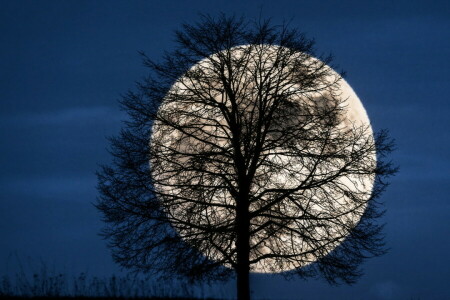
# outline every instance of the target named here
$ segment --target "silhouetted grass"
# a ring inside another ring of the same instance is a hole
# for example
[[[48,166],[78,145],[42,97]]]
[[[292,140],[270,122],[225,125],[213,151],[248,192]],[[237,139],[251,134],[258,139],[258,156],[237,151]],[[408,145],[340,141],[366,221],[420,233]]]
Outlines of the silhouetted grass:
[[[128,274],[121,277],[114,276],[103,278],[93,276],[89,276],[85,273],[81,273],[77,276],[70,277],[61,273],[50,272],[44,263],[39,271],[31,275],[27,275],[22,268],[14,277],[4,275],[0,281],[0,299],[47,299],[51,298],[66,299],[164,299],[192,300],[190,299],[214,299],[205,296],[204,287],[191,285],[186,282],[174,281],[156,282],[148,278],[144,278]]]

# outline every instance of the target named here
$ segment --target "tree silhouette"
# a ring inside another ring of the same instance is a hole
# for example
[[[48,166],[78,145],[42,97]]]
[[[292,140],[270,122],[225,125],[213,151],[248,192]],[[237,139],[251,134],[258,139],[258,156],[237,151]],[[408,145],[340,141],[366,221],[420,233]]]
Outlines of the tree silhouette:
[[[112,248],[115,261],[127,268],[170,276],[186,276],[194,280],[220,280],[236,274],[238,299],[250,299],[249,272],[282,272],[287,276],[315,277],[321,276],[331,283],[353,283],[361,273],[359,267],[363,259],[385,253],[381,226],[374,221],[382,214],[376,201],[387,185],[385,179],[397,171],[384,158],[394,147],[385,130],[373,135],[370,126],[348,112],[352,109],[348,96],[342,92],[343,78],[330,67],[331,57],[316,57],[312,41],[287,26],[273,26],[268,22],[246,23],[243,19],[205,16],[196,25],[184,25],[183,30],[176,32],[177,49],[165,55],[161,62],[155,62],[143,54],[145,64],[152,74],[138,85],[138,92],[129,92],[120,102],[130,118],[118,137],[111,138],[111,153],[114,158],[111,166],[103,166],[98,173],[100,197],[97,204],[107,224],[104,233]]]

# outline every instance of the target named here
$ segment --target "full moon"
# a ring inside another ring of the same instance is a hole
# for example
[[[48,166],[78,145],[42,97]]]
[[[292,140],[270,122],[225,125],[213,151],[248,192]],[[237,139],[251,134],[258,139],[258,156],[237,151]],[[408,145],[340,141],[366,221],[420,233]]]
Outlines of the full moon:
[[[303,267],[328,254],[341,244],[349,233],[359,222],[367,206],[367,201],[358,203],[348,197],[348,192],[357,193],[366,200],[370,198],[374,183],[373,175],[355,173],[338,177],[332,185],[326,184],[303,191],[302,197],[307,200],[301,210],[287,202],[277,210],[287,217],[297,218],[301,215],[318,217],[304,217],[292,224],[297,227],[288,232],[280,231],[270,234],[264,231],[260,231],[250,237],[250,243],[253,247],[249,258],[254,258],[277,251],[281,253],[294,255],[298,258],[295,262],[287,257],[272,258],[269,256],[251,265],[251,271],[260,273],[281,272]],[[155,188],[161,195],[161,202],[172,201],[171,195],[189,197],[188,191],[175,183],[183,181],[186,176],[196,177],[196,174],[187,170],[182,173],[169,169],[175,165],[181,166],[187,162],[187,156],[170,154],[176,149],[177,153],[193,153],[205,147],[203,140],[195,138],[195,131],[202,135],[207,134],[215,138],[210,142],[224,147],[228,145],[227,132],[220,132],[211,122],[225,126],[226,120],[218,110],[202,107],[201,101],[174,101],[178,96],[182,98],[195,98],[195,90],[203,90],[219,103],[229,104],[223,94],[220,81],[211,81],[207,87],[204,81],[195,79],[213,69],[222,53],[220,52],[201,60],[175,82],[158,110],[158,114],[171,121],[171,125],[157,120],[153,125],[150,146],[158,145],[158,151],[167,151],[171,158],[168,169],[152,167],[152,175],[155,179]],[[341,132],[350,132],[358,128],[366,128],[365,135],[373,141],[373,134],[368,116],[359,98],[347,82],[336,72],[327,66],[329,70],[325,79],[321,81],[317,89],[306,89],[296,84],[288,85],[288,75],[283,83],[288,87],[291,101],[306,102],[326,102],[328,95],[341,99],[339,106],[343,111],[336,129]],[[265,159],[273,165],[281,166],[276,171],[260,166],[255,177],[264,176],[271,179],[266,182],[253,185],[250,193],[259,194],[263,189],[290,188],[298,186],[309,176],[313,158],[304,157],[300,158],[284,155],[279,149],[265,154]],[[214,222],[218,224],[233,222],[236,213],[225,206],[235,204],[232,196],[228,190],[224,189],[209,196],[208,203],[225,204],[210,207],[206,205],[196,218],[197,225],[201,225],[205,222]],[[175,205],[166,206],[166,212],[180,221],[172,226],[188,244],[194,230],[180,225],[191,222],[189,201],[181,201]],[[263,64],[268,76],[279,76],[283,70],[276,70],[276,53],[282,50],[280,46],[266,45],[254,46],[250,53],[264,51]],[[214,249],[213,244],[220,243],[220,237],[210,237],[211,249],[202,253],[212,260],[222,260],[225,254]],[[254,93],[252,84],[242,84],[242,99],[243,107],[251,107],[254,98],[250,97]],[[249,64],[243,69],[242,82],[251,82],[254,69],[258,62],[250,60]],[[232,48],[229,52],[236,59],[244,55],[250,46],[244,45]],[[215,164],[204,167],[213,173],[230,171],[227,166]],[[194,127],[203,119],[209,121],[189,134],[177,129],[186,126]],[[308,56],[305,72],[323,63],[319,60]],[[320,181],[320,176],[328,176],[334,169],[324,169],[321,175],[320,164],[315,171],[316,180]],[[267,217],[256,217],[251,224],[251,229],[267,222]],[[150,158],[150,166],[160,166],[166,164],[157,158]],[[345,159],[337,159],[333,164],[336,171],[345,163]],[[369,158],[371,166],[376,163],[376,156],[374,151]],[[262,205],[257,202],[250,205],[250,211],[256,210]],[[291,61],[295,65],[296,55],[292,55]],[[295,122],[301,124],[303,118],[299,117]],[[304,143],[304,148],[315,148]],[[304,57],[304,53],[298,53],[297,57]],[[322,218],[320,227],[317,218]],[[347,147],[358,147],[358,145],[348,145]],[[198,191],[192,191],[193,198]],[[298,140],[299,145],[306,142]],[[236,246],[232,241],[231,249]],[[346,224],[345,228],[339,224]]]

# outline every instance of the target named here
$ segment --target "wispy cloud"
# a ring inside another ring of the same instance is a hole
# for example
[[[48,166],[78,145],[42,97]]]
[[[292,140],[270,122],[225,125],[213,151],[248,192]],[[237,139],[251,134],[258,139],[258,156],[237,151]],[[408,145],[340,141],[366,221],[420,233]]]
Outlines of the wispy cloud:
[[[51,125],[56,125],[85,122],[91,120],[105,120],[119,122],[125,118],[125,114],[110,107],[102,106],[94,106],[92,107],[72,107],[56,111],[33,113],[25,113],[7,116],[2,116],[0,120],[1,123],[12,126],[20,124]]]
[[[79,176],[68,176],[60,177],[56,176],[38,177],[32,177],[7,179],[3,179],[0,183],[0,188],[5,195],[19,195],[36,197],[38,195],[44,195],[47,197],[60,197],[77,199],[77,195],[95,194],[96,178],[94,174],[89,175]]]

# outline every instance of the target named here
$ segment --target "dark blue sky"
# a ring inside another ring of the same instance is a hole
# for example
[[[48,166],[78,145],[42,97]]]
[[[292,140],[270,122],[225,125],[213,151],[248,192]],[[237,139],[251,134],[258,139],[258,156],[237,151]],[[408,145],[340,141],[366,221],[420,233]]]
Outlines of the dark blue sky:
[[[348,72],[347,79],[363,102],[375,129],[388,128],[397,142],[398,150],[391,156],[401,169],[383,198],[387,212],[383,219],[386,224],[386,241],[391,250],[387,255],[367,261],[364,265],[365,274],[355,286],[332,287],[320,281],[285,280],[277,276],[252,276],[252,286],[255,296],[270,299],[288,298],[321,299],[450,299],[450,197],[450,101],[448,92],[450,75],[450,7],[447,1],[228,1],[0,1],[0,182],[0,273],[17,271],[17,265],[12,257],[16,253],[24,259],[43,260],[59,269],[74,273],[87,270],[92,274],[106,275],[117,272],[104,241],[97,236],[102,226],[100,216],[92,205],[97,195],[95,171],[98,165],[109,161],[105,136],[117,134],[125,117],[118,109],[117,99],[147,73],[136,51],[143,50],[151,57],[158,58],[164,50],[173,47],[173,30],[178,29],[183,22],[194,22],[200,13],[216,14],[220,12],[242,14],[250,18],[269,17],[276,23],[291,19],[291,24],[316,39],[318,51],[335,54],[335,62]]]

